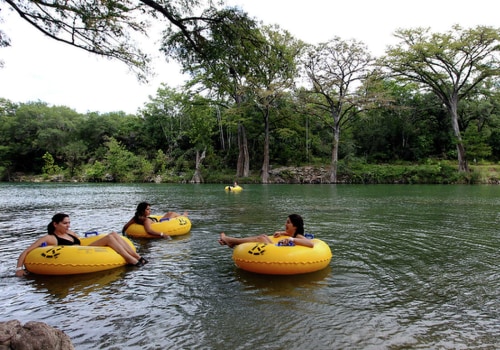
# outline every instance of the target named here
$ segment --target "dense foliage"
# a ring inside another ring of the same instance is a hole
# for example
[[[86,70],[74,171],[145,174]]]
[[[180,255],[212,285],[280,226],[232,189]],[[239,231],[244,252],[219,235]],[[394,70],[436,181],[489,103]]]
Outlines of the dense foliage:
[[[148,59],[129,38],[137,33],[146,34],[147,20],[165,24],[161,49],[165,55],[178,61],[191,78],[181,90],[163,85],[135,116],[121,112],[80,114],[65,106],[50,106],[43,102],[16,103],[0,98],[0,176],[2,180],[14,180],[17,174],[43,174],[47,177],[83,181],[172,181],[217,182],[222,175],[259,179],[263,183],[271,182],[269,177],[275,167],[311,165],[327,169],[321,181],[333,183],[343,181],[352,170],[365,164],[438,164],[437,169],[444,170],[442,161],[455,161],[459,172],[469,174],[469,163],[497,162],[500,154],[499,79],[500,29],[485,27],[466,29],[455,26],[447,33],[433,33],[421,28],[397,31],[398,44],[388,49],[385,56],[374,59],[362,42],[338,38],[313,46],[302,42],[277,26],[263,26],[238,8],[217,8],[212,2],[132,0],[101,2],[73,2],[55,1],[49,5],[40,1],[6,0],[8,4],[33,25],[52,37],[77,47],[126,62],[144,79],[150,69]]]
[[[0,169],[3,180],[12,180],[19,174],[43,174],[47,177],[61,177],[66,180],[131,182],[136,181],[190,181],[194,173],[197,153],[205,152],[206,156],[201,168],[202,179],[208,183],[232,179],[238,154],[234,113],[239,113],[230,108],[223,108],[198,95],[194,96],[163,86],[158,91],[137,115],[126,115],[120,112],[103,114],[95,113],[80,114],[65,106],[49,106],[41,101],[16,104],[0,98]],[[388,81],[383,88],[394,97],[395,106],[370,110],[360,115],[345,129],[339,146],[340,162],[339,174],[340,178],[364,164],[426,164],[430,161],[449,160],[456,162],[455,146],[449,120],[444,109],[432,94],[422,94]],[[326,121],[304,113],[299,107],[302,101],[290,92],[278,99],[270,124],[270,161],[272,167],[310,165],[329,167],[331,154],[332,132]],[[500,152],[500,117],[495,113],[485,114],[485,109],[469,113],[479,117],[468,121],[464,139],[473,162],[489,161],[498,163]],[[265,143],[262,120],[257,109],[249,106],[242,113],[248,117],[249,152],[253,164],[252,173],[258,177],[263,158],[262,151]],[[491,100],[489,111],[494,111],[500,100]],[[362,182],[374,179],[357,179]],[[228,177],[219,178],[223,173]]]

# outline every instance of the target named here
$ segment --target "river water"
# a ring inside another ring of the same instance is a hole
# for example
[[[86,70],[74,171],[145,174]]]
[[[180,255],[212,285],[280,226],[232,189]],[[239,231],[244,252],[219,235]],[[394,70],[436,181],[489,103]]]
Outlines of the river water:
[[[225,193],[223,185],[122,184],[0,184],[0,245],[1,249],[0,288],[2,293],[0,320],[41,321],[60,329],[70,336],[76,349],[484,349],[500,349],[500,186],[348,185],[246,185],[241,193]],[[120,229],[133,214],[139,201],[149,201],[156,215],[169,210],[188,211],[192,222],[191,233],[171,240],[133,240],[139,252],[151,261],[142,268],[123,267],[100,273],[65,277],[33,275],[23,278],[13,276],[17,257],[30,243],[43,234],[54,212],[66,212],[71,216],[72,229],[80,233],[95,230],[104,233]],[[219,245],[217,241],[220,231],[237,237],[283,230],[287,214],[298,213],[304,217],[307,230],[330,245],[334,257],[327,268],[315,273],[292,276],[270,276],[247,273],[234,266],[231,249]]]

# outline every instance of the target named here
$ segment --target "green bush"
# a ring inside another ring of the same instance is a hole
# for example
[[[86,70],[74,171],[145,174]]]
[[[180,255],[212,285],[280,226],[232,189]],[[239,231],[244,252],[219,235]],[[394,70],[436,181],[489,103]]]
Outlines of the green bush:
[[[85,181],[92,182],[103,182],[105,179],[106,170],[106,166],[97,160],[94,164],[90,165],[84,166],[83,171],[83,176]]]

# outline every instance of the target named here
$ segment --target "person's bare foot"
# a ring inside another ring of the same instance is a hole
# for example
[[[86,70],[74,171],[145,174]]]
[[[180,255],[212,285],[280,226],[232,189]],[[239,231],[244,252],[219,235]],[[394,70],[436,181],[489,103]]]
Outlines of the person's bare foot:
[[[220,245],[227,245],[227,244],[224,239],[226,238],[225,234],[222,232],[220,235],[220,237],[218,241]]]
[[[233,248],[234,244],[232,243],[230,237],[226,236],[225,233],[222,232],[218,241],[220,245],[226,245],[231,248]]]

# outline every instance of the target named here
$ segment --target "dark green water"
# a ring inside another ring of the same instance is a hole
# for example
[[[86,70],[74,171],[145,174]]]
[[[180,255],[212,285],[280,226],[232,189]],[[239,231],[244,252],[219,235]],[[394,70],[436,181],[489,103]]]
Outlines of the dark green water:
[[[242,193],[225,193],[223,185],[162,185],[0,184],[1,301],[0,320],[41,321],[64,330],[78,349],[496,349],[500,343],[500,186],[247,185]],[[71,215],[72,229],[78,232],[119,230],[133,214],[137,202],[148,200],[157,214],[168,210],[189,211],[193,226],[190,234],[171,240],[134,241],[139,251],[151,261],[143,268],[121,268],[102,273],[68,277],[31,276],[27,278],[15,278],[14,270],[18,254],[43,232],[53,213],[62,211]],[[230,249],[217,244],[219,232],[239,236],[273,232],[283,228],[287,215],[294,212],[303,214],[307,230],[329,244],[334,255],[329,267],[316,273],[296,276],[263,276],[238,270],[232,262]]]

